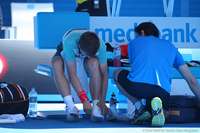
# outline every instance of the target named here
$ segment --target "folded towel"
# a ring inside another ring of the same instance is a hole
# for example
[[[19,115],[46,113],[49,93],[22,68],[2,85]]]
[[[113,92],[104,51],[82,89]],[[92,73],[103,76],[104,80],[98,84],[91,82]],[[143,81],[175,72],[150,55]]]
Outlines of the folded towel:
[[[6,120],[4,119],[11,120],[15,120],[16,122],[20,122],[25,121],[25,118],[23,114],[3,114],[1,115],[0,116],[0,121],[2,119]]]

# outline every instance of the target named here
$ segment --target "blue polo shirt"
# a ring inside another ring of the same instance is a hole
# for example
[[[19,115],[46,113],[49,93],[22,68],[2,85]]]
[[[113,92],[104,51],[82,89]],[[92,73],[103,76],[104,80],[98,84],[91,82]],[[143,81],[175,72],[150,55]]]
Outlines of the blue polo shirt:
[[[156,85],[158,85],[170,93],[171,91],[172,72],[171,69],[173,65],[177,70],[179,68],[178,67],[185,64],[185,62],[182,57],[178,50],[173,44],[168,41],[154,37],[155,36],[149,36],[145,37],[141,36],[131,41],[128,45],[128,52],[130,64],[132,64],[130,73],[127,77],[130,81],[135,82],[146,83]]]

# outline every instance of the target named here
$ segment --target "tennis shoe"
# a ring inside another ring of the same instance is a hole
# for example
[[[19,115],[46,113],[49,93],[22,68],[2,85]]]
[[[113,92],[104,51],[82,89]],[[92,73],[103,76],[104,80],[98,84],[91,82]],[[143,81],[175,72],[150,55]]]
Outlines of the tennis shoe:
[[[152,116],[151,115],[147,110],[146,112],[145,107],[143,104],[138,111],[136,108],[134,117],[130,120],[130,124],[137,124],[135,123],[140,122],[140,124],[142,120],[143,121],[148,119]]]
[[[102,116],[98,110],[93,110],[91,117],[91,121],[94,122],[100,122],[104,121],[104,117]]]
[[[163,113],[162,102],[160,98],[158,97],[154,97],[151,102],[152,112],[153,115],[152,120],[152,126],[160,127],[164,126],[165,122],[165,117]]]
[[[78,109],[74,106],[73,108],[66,108],[67,116],[66,117],[68,122],[73,122],[78,121],[79,118],[81,118],[81,115]]]

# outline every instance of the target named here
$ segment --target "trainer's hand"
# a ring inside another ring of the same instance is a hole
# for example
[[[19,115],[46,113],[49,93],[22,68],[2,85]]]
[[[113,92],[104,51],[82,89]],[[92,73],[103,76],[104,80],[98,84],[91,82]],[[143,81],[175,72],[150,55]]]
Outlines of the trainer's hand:
[[[83,109],[86,114],[90,116],[92,113],[92,107],[90,101],[85,101],[83,104]]]
[[[101,111],[101,115],[105,116],[108,110],[107,106],[106,106],[104,101],[100,101],[99,105],[98,105]]]

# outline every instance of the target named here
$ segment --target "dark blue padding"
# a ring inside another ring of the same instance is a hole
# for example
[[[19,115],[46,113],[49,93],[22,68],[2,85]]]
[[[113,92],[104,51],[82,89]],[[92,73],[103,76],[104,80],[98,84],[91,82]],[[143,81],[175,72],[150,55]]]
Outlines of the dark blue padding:
[[[57,46],[62,40],[63,35],[69,30],[77,28],[82,28],[89,29],[90,27],[90,25],[89,14],[84,12],[39,12],[35,18],[34,19],[34,47],[40,49],[56,49]]]

